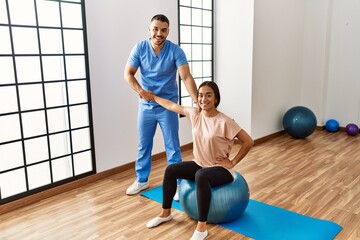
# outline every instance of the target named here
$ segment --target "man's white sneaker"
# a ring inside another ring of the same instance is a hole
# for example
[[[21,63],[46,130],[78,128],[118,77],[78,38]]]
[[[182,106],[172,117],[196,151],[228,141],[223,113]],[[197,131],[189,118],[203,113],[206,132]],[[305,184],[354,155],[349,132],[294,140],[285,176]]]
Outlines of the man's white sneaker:
[[[135,181],[132,185],[127,188],[126,193],[128,195],[133,195],[137,194],[143,190],[147,189],[149,186],[149,182],[139,183],[141,182]]]

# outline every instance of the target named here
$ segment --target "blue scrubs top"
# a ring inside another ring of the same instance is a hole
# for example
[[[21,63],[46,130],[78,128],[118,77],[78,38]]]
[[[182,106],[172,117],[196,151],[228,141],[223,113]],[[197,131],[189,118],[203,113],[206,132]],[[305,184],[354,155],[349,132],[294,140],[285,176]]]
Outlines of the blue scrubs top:
[[[176,80],[177,68],[182,65],[188,64],[184,51],[177,45],[168,40],[166,40],[158,56],[156,56],[149,39],[142,41],[135,45],[128,60],[128,64],[136,68],[140,68],[140,73],[141,79],[139,83],[143,89],[152,91],[156,95],[177,102],[178,100],[178,85]],[[153,102],[148,103],[148,104],[157,105],[157,103]],[[144,101],[141,98],[140,101]]]

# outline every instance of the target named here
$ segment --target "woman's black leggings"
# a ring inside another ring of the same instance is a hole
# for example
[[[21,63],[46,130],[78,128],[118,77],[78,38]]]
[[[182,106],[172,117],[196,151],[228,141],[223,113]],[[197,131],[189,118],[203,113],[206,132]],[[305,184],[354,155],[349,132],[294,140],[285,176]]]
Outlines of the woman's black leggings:
[[[186,179],[191,181],[195,181],[197,190],[197,198],[199,217],[199,221],[205,222],[207,219],[210,206],[211,196],[211,187],[215,187],[221,185],[232,182],[233,178],[232,174],[226,169],[222,167],[218,166],[203,168],[199,166],[193,161],[186,161],[183,162],[172,164],[167,167],[164,175],[163,186],[163,201],[162,205],[163,209],[167,209],[171,208],[173,198],[175,194],[177,185],[177,179]]]

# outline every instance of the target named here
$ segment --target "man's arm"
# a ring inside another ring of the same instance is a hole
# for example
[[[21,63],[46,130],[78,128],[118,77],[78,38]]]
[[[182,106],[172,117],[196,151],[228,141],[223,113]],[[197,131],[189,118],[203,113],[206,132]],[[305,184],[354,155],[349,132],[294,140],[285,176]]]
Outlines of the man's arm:
[[[196,103],[197,101],[197,87],[195,82],[190,72],[189,65],[187,64],[181,65],[178,69],[179,74],[183,82],[193,101],[194,102]]]
[[[135,77],[136,71],[137,73],[137,68],[134,67],[128,64],[127,64],[124,71],[124,78],[125,80],[130,86],[139,96],[139,97],[148,101],[154,101],[154,96],[153,92],[146,90],[145,90],[141,87],[139,83]]]

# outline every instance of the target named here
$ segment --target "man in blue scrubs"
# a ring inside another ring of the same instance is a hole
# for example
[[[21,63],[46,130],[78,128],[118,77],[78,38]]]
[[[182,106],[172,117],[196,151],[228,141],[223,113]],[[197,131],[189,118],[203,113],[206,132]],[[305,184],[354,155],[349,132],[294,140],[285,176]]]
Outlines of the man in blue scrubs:
[[[166,39],[169,33],[169,19],[165,16],[160,14],[154,16],[151,20],[149,31],[151,38],[138,42],[132,50],[124,71],[124,78],[130,86],[139,96],[138,119],[138,154],[135,166],[136,175],[136,179],[132,185],[127,189],[126,194],[130,195],[134,195],[149,187],[148,179],[150,174],[153,143],[153,139],[156,130],[157,124],[159,124],[163,135],[168,164],[173,164],[182,160],[178,133],[179,127],[179,120],[177,114],[162,107],[155,102],[153,96],[156,95],[173,101],[178,103],[178,86],[176,78],[178,72],[182,80],[193,101],[197,102],[197,88],[193,78],[190,72],[189,66],[184,51],[177,45]],[[140,82],[134,77],[138,69],[140,69]]]

